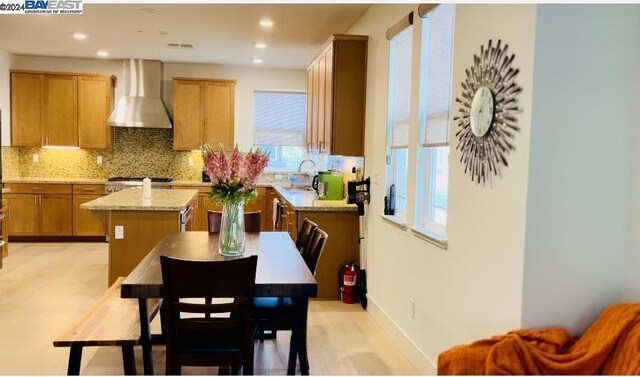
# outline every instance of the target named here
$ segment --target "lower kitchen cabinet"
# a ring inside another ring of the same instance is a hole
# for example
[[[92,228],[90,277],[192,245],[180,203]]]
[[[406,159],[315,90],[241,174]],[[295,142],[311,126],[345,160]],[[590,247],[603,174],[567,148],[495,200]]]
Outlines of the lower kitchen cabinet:
[[[54,194],[48,195],[39,195],[39,214],[38,235],[49,236],[71,236],[73,233],[72,195],[58,195]]]
[[[200,231],[204,231],[208,230],[208,223],[207,212],[210,211],[222,212],[222,206],[209,200],[209,195],[211,188],[207,186],[196,186],[176,185],[171,187],[173,189],[195,189],[199,191],[198,197],[194,204],[193,226],[193,230]],[[269,218],[267,216],[266,206],[267,200],[267,193],[266,188],[262,187],[257,188],[258,195],[255,201],[244,206],[244,213],[248,212],[261,211],[261,230],[265,231],[270,230]]]
[[[8,234],[11,236],[36,235],[38,231],[38,224],[37,220],[38,216],[38,195],[32,194],[4,194],[2,198],[7,200],[7,218]]]
[[[102,221],[89,211],[80,208],[81,205],[88,202],[102,197],[102,195],[91,194],[87,195],[82,194],[73,196],[73,236],[103,236],[105,233],[104,227]]]
[[[104,190],[104,185],[39,184],[19,183],[21,184],[5,184],[4,187],[10,191],[2,196],[6,199],[8,236],[49,237],[94,236],[104,236],[105,232],[101,221],[91,213],[80,208],[80,205],[103,196]]]
[[[14,194],[12,193],[3,195],[7,199],[8,215],[8,232],[9,236],[68,236],[72,235],[72,202],[71,195],[57,194]]]

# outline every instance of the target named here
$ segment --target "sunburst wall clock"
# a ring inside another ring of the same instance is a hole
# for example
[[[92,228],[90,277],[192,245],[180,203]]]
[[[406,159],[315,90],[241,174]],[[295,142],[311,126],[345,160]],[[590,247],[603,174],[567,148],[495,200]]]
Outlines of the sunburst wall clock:
[[[465,70],[466,78],[461,84],[463,91],[460,98],[456,98],[456,102],[460,104],[459,113],[454,119],[458,127],[456,134],[458,141],[456,148],[462,152],[460,160],[464,165],[465,173],[469,174],[472,180],[478,183],[492,182],[494,176],[501,176],[500,168],[508,166],[507,155],[515,149],[513,142],[515,135],[519,130],[516,114],[520,111],[518,104],[518,97],[522,89],[515,81],[520,69],[511,67],[516,54],[509,54],[507,45],[502,46],[501,39],[494,45],[490,39],[487,46],[481,45],[479,56],[474,54],[472,66]]]

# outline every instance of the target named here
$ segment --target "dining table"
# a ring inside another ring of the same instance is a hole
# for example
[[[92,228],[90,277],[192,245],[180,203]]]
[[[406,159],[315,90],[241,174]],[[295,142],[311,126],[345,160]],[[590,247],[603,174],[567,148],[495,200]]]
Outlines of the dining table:
[[[198,231],[168,233],[148,254],[125,279],[121,286],[121,298],[138,298],[144,371],[145,375],[154,375],[152,352],[152,344],[162,343],[162,335],[152,337],[150,329],[150,319],[148,313],[147,300],[163,296],[160,256],[164,255],[181,259],[211,261],[220,261],[254,255],[258,255],[255,283],[255,297],[291,297],[294,314],[287,370],[288,375],[295,374],[297,363],[299,359],[301,375],[309,375],[309,363],[307,353],[307,319],[309,298],[317,296],[317,281],[308,268],[296,246],[287,232],[266,232],[246,233],[244,254],[231,257],[221,255],[218,250],[218,234]]]

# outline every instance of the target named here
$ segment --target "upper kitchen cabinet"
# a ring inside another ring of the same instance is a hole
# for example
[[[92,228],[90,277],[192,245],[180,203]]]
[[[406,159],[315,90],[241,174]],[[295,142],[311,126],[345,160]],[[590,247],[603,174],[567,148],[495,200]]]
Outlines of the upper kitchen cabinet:
[[[113,108],[113,80],[111,77],[99,76],[78,76],[78,133],[79,131],[78,142],[80,147],[85,148],[108,149],[111,145],[111,129],[106,122]]]
[[[94,74],[68,74],[64,73],[13,71],[11,75],[11,134],[12,146],[79,146],[83,148],[110,148],[110,130],[106,122],[113,106],[113,76]]]
[[[44,123],[44,75],[40,74],[20,73],[11,73],[11,145],[25,147],[38,147],[42,145],[42,130]]]
[[[192,150],[199,149],[202,144],[207,143],[215,147],[222,144],[226,150],[234,148],[234,114],[235,80],[194,79],[190,78],[174,78],[173,100],[174,118],[174,150]]]
[[[45,88],[44,92],[45,98],[45,135],[44,145],[63,146],[78,146],[78,94],[78,78],[74,75],[45,75]]]
[[[339,35],[335,34],[329,38],[312,61],[307,70],[307,80],[308,110],[306,134],[307,149],[311,152],[329,153],[333,155],[364,156],[364,133],[366,90],[366,66],[368,37],[355,35]]]

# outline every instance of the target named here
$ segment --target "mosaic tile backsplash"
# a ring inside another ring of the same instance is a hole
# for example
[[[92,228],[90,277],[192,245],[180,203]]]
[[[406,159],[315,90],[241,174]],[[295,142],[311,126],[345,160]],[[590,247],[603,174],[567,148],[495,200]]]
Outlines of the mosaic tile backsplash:
[[[114,139],[110,150],[79,149],[56,149],[9,147],[2,147],[2,173],[4,179],[17,178],[80,178],[103,179],[116,176],[135,177],[168,177],[178,180],[201,180],[202,159],[199,152],[181,152],[172,150],[172,130],[153,129],[113,128]],[[103,165],[97,165],[97,156],[103,156]],[[188,158],[193,158],[195,166],[188,166]],[[33,163],[33,154],[38,154],[39,162]]]
[[[176,151],[172,149],[173,142],[171,129],[113,128],[112,148],[108,150],[84,149],[56,149],[13,147],[2,147],[2,178],[7,179],[32,178],[89,179],[106,179],[110,177],[166,177],[182,181],[201,181],[202,159],[199,151]],[[350,157],[318,155],[307,156],[315,162],[315,169],[309,164],[305,165],[302,175],[312,174],[316,171],[328,169],[350,172],[352,166],[363,167],[364,158],[358,157]],[[266,171],[260,180],[266,183],[288,182],[288,176]],[[97,164],[97,156],[102,156],[103,161],[102,165]],[[39,162],[33,162],[33,154],[38,154]],[[194,166],[188,166],[189,157],[194,160]]]

